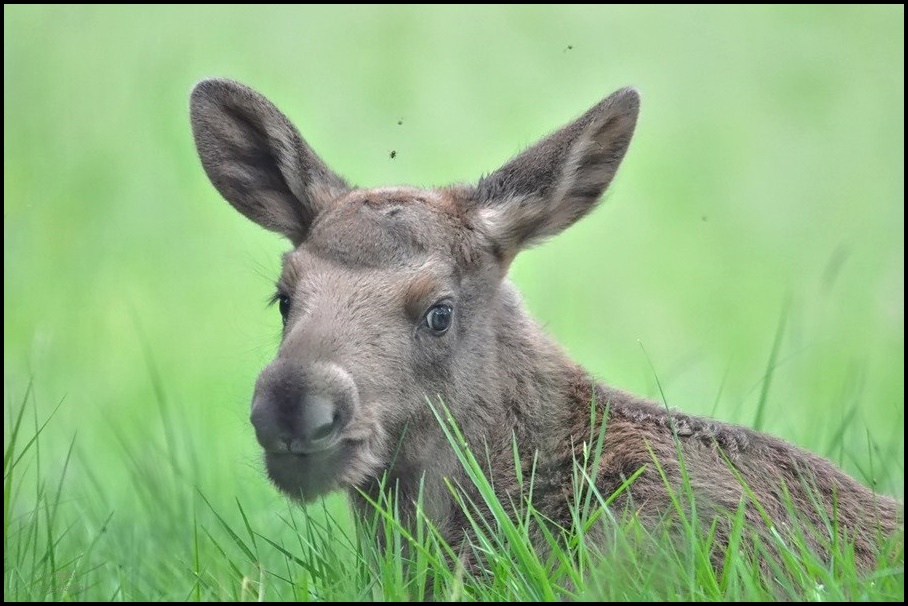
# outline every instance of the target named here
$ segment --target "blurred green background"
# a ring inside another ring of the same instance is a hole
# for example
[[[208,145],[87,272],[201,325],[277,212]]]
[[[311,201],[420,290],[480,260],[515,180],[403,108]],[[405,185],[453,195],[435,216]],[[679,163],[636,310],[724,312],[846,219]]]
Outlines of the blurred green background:
[[[113,510],[125,548],[139,550],[164,522],[159,513],[197,487],[214,503],[229,507],[237,495],[260,520],[287,506],[263,477],[247,413],[254,378],[276,349],[280,327],[277,310],[266,306],[286,243],[233,212],[207,181],[195,155],[187,117],[188,93],[206,75],[232,77],[262,91],[289,115],[312,146],[339,172],[360,186],[407,183],[426,186],[474,180],[621,86],[636,85],[644,99],[637,135],[619,176],[598,211],[558,238],[518,258],[511,272],[533,313],[574,357],[610,384],[655,397],[657,375],[671,406],[752,425],[777,326],[789,306],[763,423],[764,429],[831,457],[851,472],[902,496],[904,460],[904,7],[656,7],[566,6],[4,7],[4,418],[22,400],[30,381],[39,422],[62,403],[43,435],[39,477],[55,478],[73,436],[78,436],[66,481],[67,506],[89,526]]]

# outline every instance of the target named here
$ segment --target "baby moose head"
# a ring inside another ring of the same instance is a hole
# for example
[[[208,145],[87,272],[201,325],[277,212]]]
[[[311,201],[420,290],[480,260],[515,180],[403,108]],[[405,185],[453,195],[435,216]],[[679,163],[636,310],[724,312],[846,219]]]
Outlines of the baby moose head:
[[[563,230],[588,213],[609,185],[628,148],[637,120],[639,97],[633,89],[620,90],[473,185],[458,185],[434,189],[408,187],[356,188],[328,168],[282,112],[261,95],[234,81],[216,79],[199,82],[191,94],[191,121],[198,152],[207,175],[223,197],[247,218],[286,237],[295,247],[285,255],[275,297],[283,322],[283,336],[276,358],[260,373],[253,396],[251,418],[271,479],[284,493],[308,501],[335,489],[368,490],[387,472],[405,491],[424,479],[456,475],[457,462],[426,400],[444,401],[473,446],[509,449],[513,431],[531,442],[554,439],[549,428],[563,421],[556,394],[565,390],[560,378],[572,366],[523,311],[515,291],[504,275],[517,252]]]

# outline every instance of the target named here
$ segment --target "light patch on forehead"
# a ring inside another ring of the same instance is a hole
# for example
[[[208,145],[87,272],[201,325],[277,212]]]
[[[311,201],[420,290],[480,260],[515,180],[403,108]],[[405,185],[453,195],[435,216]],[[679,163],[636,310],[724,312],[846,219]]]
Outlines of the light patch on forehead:
[[[438,208],[452,205],[445,195],[436,190],[425,190],[408,186],[386,186],[352,191],[339,201],[341,205],[352,203],[364,203],[376,206],[399,204],[403,205],[416,204],[423,204]]]
[[[384,187],[372,188],[367,190],[363,190],[363,194],[376,194],[382,196],[390,195],[395,196],[408,195],[417,196],[422,198],[438,200],[440,197],[437,192],[430,190],[422,190],[417,188],[405,186],[382,186]]]
[[[409,266],[431,254],[446,257],[455,256],[455,246],[462,237],[463,226],[452,211],[456,206],[454,199],[443,192],[406,187],[386,187],[350,192],[319,217],[301,248],[315,255],[349,267],[383,268]]]

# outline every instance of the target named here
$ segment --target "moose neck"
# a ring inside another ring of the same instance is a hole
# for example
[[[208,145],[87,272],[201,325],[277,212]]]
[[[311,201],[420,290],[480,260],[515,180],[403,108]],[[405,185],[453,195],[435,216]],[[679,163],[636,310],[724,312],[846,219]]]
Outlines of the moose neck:
[[[518,443],[520,463],[527,471],[534,461],[541,464],[563,458],[560,452],[580,423],[589,418],[590,383],[584,370],[574,363],[527,312],[515,287],[505,279],[496,298],[497,314],[489,314],[492,330],[482,372],[461,391],[454,420],[482,468],[500,494],[518,491],[513,445]],[[375,481],[363,490],[370,500],[379,501],[392,490],[395,494],[398,511],[405,523],[416,515],[416,501],[420,501],[425,515],[439,526],[449,526],[459,515],[451,487],[457,487],[475,503],[479,503],[474,486],[433,412],[428,407],[420,422],[411,422],[399,444],[383,482]],[[374,515],[373,506],[356,490],[350,493],[356,509],[367,516]],[[577,399],[586,399],[587,408],[578,405]]]

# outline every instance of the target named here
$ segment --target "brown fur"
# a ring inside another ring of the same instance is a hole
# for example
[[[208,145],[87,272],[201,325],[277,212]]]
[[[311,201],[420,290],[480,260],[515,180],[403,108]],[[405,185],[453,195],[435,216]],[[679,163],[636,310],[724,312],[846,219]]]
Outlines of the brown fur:
[[[477,183],[424,191],[413,187],[352,188],[322,162],[283,114],[261,95],[231,80],[206,80],[196,85],[191,98],[192,127],[203,167],[220,194],[249,219],[288,238],[296,248],[285,256],[278,295],[286,321],[279,353],[257,380],[251,416],[271,479],[284,493],[308,501],[336,489],[346,489],[359,511],[370,509],[362,493],[377,498],[384,475],[402,498],[403,516],[413,516],[414,499],[422,484],[425,512],[452,544],[461,544],[469,527],[446,482],[471,492],[467,477],[426,401],[441,399],[450,409],[472,449],[482,456],[503,502],[522,498],[511,450],[515,437],[525,466],[536,458],[535,505],[555,524],[569,527],[574,465],[582,461],[605,422],[604,447],[594,483],[607,498],[639,471],[640,475],[613,500],[612,511],[632,513],[650,527],[667,523],[679,513],[670,496],[684,493],[686,483],[696,498],[698,519],[708,527],[716,519],[717,564],[728,535],[728,515],[742,508],[749,527],[766,534],[769,523],[780,536],[805,521],[819,531],[807,535],[818,554],[829,553],[825,522],[830,519],[843,540],[853,541],[859,565],[873,566],[878,541],[901,526],[901,507],[895,499],[874,493],[825,460],[775,438],[745,428],[679,413],[595,382],[556,345],[526,313],[515,288],[505,276],[510,261],[521,250],[570,226],[594,207],[615,174],[633,135],[640,100],[632,88],[618,91]],[[450,327],[442,334],[432,331],[430,317],[438,307],[453,310]]]

